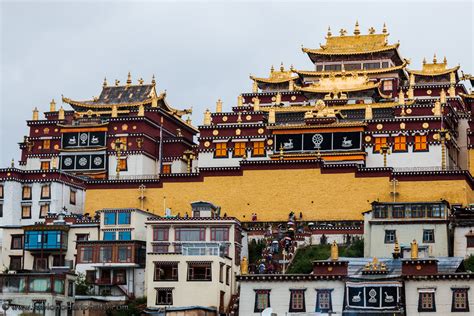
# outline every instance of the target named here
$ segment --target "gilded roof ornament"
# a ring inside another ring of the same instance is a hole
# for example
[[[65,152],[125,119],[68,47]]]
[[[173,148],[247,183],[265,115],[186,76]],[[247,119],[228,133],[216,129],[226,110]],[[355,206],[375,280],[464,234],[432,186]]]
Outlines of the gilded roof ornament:
[[[375,34],[376,31],[374,27],[370,27],[368,30],[368,32],[370,35]]]
[[[105,78],[104,76],[103,87],[107,87],[108,83],[107,82],[106,76]]]
[[[387,27],[385,22],[384,21],[382,32],[383,34],[387,34],[388,32]]]
[[[50,112],[55,112],[56,103],[54,99],[55,98],[53,98],[50,103]]]
[[[354,35],[360,35],[360,30],[358,21],[356,21],[354,30],[353,34],[354,32]]]
[[[332,34],[330,26],[328,26],[327,37],[328,38],[332,36]]]
[[[32,119],[34,120],[38,120],[39,118],[39,112],[36,106],[33,110],[33,117]]]
[[[436,52],[433,57],[433,64],[437,64],[437,59]]]
[[[126,83],[127,85],[131,85],[132,83],[131,74],[132,73],[128,72],[128,75]]]
[[[285,69],[282,61],[280,67],[280,72],[284,72]]]
[[[115,82],[115,86],[119,86],[120,80],[117,80],[116,78]]]
[[[272,64],[270,71],[272,74],[274,71],[274,67]]]
[[[425,58],[423,59],[422,68],[421,70],[415,70],[407,69],[411,76],[413,73],[414,75],[427,76],[433,76],[444,75],[452,72],[455,73],[459,68],[459,66],[457,66],[452,68],[448,68],[447,65],[447,60],[445,57],[442,63],[438,63],[437,60],[436,54],[434,54],[433,61],[432,63],[428,63]]]
[[[142,79],[144,78],[142,78],[138,79],[138,81],[139,85],[143,85],[144,80]]]
[[[152,85],[155,85],[156,83],[155,79],[155,75],[153,73],[152,78],[152,82],[151,80]]]
[[[341,28],[340,31],[340,35],[341,37],[346,35],[347,34],[347,30],[343,28]]]
[[[446,56],[444,56],[443,61],[444,64],[447,65],[447,60]]]

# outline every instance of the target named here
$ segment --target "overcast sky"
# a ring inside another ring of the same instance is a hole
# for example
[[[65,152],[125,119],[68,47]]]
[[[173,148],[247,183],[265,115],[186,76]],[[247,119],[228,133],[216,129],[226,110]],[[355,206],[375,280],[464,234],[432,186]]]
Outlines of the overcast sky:
[[[373,25],[379,33],[385,21],[390,33],[389,42],[401,41],[400,52],[403,57],[411,59],[411,68],[419,68],[424,55],[430,60],[436,52],[440,61],[445,54],[450,66],[459,64],[466,73],[473,73],[473,1],[453,2],[414,1],[400,2],[362,1],[301,2],[289,1],[272,3],[266,2],[145,2],[131,1],[118,3],[77,1],[65,3],[51,2],[4,2],[0,4],[1,11],[0,128],[0,168],[8,165],[12,157],[19,161],[20,153],[17,145],[28,132],[25,120],[30,119],[35,105],[42,112],[49,110],[49,102],[53,97],[60,107],[61,95],[78,100],[90,99],[100,93],[104,76],[112,84],[115,78],[124,83],[129,70],[134,80],[143,77],[147,83],[155,73],[158,91],[166,89],[169,103],[176,108],[194,107],[193,124],[201,124],[203,111],[207,108],[215,109],[215,100],[222,97],[225,110],[236,104],[238,93],[251,91],[250,73],[260,76],[267,76],[272,63],[277,67],[281,61],[298,69],[313,69],[310,60],[301,51],[302,44],[306,47],[318,47],[324,40],[329,24],[336,35],[341,27],[352,33],[357,18],[363,34]]]

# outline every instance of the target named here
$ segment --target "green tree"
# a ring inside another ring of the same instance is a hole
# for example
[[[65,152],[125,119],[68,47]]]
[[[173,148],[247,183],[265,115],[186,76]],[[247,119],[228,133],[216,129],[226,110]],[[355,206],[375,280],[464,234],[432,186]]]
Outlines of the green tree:
[[[75,283],[76,291],[76,295],[87,295],[91,294],[92,290],[92,285],[87,281],[84,273],[78,273],[77,276]]]
[[[470,255],[469,257],[464,260],[464,266],[467,271],[469,271],[474,272],[474,255]]]

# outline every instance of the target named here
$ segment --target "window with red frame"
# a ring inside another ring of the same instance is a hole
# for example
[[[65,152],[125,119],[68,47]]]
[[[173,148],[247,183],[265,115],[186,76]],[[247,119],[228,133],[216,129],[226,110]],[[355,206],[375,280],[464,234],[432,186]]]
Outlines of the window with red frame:
[[[211,228],[211,240],[214,241],[228,241],[229,239],[229,228],[227,227],[215,227]]]
[[[153,230],[153,240],[156,241],[168,241],[169,239],[169,228],[167,227],[154,227]]]
[[[179,228],[175,228],[175,240],[178,241],[205,241],[205,228],[188,228],[183,227]]]

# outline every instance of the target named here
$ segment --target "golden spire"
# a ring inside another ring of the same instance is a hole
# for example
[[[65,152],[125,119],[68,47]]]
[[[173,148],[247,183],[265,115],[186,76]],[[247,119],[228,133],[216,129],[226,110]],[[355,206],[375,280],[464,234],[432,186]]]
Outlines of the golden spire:
[[[223,103],[221,99],[219,98],[216,103],[216,113],[221,113],[222,111],[222,103]]]
[[[281,73],[282,72],[285,70],[284,67],[283,62],[281,62],[280,69]]]
[[[328,26],[327,37],[328,38],[332,36],[332,34],[330,26]]]
[[[127,85],[131,85],[132,83],[131,74],[129,71],[128,73],[127,82],[126,80]]]
[[[151,80],[152,85],[155,85],[156,83],[155,79],[155,75],[153,73],[152,78],[152,82]]]
[[[353,34],[354,32],[354,35],[360,35],[360,30],[358,21],[356,21],[354,30]]]
[[[274,71],[274,66],[272,65],[270,70],[272,74]]]
[[[107,82],[106,76],[105,78],[104,76],[103,87],[107,87],[108,83]]]
[[[241,112],[238,112],[237,123],[241,124],[242,123],[242,119]]]
[[[253,82],[252,88],[252,92],[254,93],[258,93],[258,85],[255,79]]]
[[[281,104],[282,100],[282,97],[279,91],[276,95],[275,100],[275,102],[277,105]]]
[[[139,107],[138,111],[137,116],[144,116],[145,109],[143,104],[140,104]]]
[[[437,116],[441,116],[442,112],[441,114],[441,103],[438,101],[436,101],[434,105],[433,112],[434,115]]]
[[[113,118],[118,116],[117,105],[112,105],[112,110],[111,117],[113,117]]]
[[[440,100],[441,104],[445,104],[446,102],[446,93],[444,89],[445,88],[443,88],[440,93]]]
[[[433,57],[433,64],[436,64],[437,63],[437,59],[436,52]]]
[[[398,238],[395,239],[394,249],[394,253],[399,254],[400,252],[400,248],[398,240]]]
[[[426,58],[427,57],[424,57],[422,63],[424,65],[427,63]]]
[[[39,112],[36,106],[33,110],[33,117],[32,119],[34,120],[38,120],[39,118]]]
[[[243,99],[244,99],[242,95],[239,95],[237,99],[238,99],[237,102],[238,100],[237,105],[240,106],[238,107],[243,106]]]
[[[418,245],[416,240],[415,238],[411,244],[411,259],[418,259]]]
[[[64,120],[65,118],[65,112],[62,106],[61,106],[58,112],[58,119],[60,120]]]
[[[206,110],[204,114],[204,118],[203,125],[207,126],[211,125],[211,113],[208,108],[207,110],[206,108]]]
[[[337,261],[339,257],[338,248],[338,246],[335,239],[331,245],[331,260],[333,261]]]
[[[56,104],[54,98],[53,98],[50,103],[50,112],[54,112],[56,111],[55,108]]]
[[[398,99],[398,104],[403,106],[404,104],[405,106],[405,97],[403,92],[402,89],[400,89]]]
[[[13,157],[11,160],[11,168],[14,168],[15,164],[15,161]]]
[[[373,114],[371,105],[367,103],[365,109],[365,120],[369,120],[373,119]]]
[[[383,34],[387,34],[388,30],[387,29],[386,23],[384,21],[382,32]]]
[[[241,271],[241,275],[245,275],[248,274],[248,262],[247,257],[244,256],[242,260],[241,261],[241,266],[240,264]]]
[[[274,107],[271,107],[269,111],[268,119],[268,123],[270,124],[274,124],[275,122],[275,111]]]
[[[447,60],[446,56],[444,56],[443,61],[444,64],[447,65]]]
[[[253,100],[254,100],[254,104],[253,107],[254,111],[259,111],[260,109],[260,99],[258,97],[254,97]]]
[[[139,86],[140,85],[142,85],[144,81],[143,78],[142,78],[138,79]]]
[[[290,67],[290,71],[294,71],[295,70],[293,64],[291,64]]]

